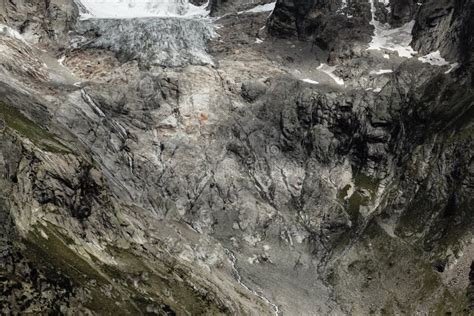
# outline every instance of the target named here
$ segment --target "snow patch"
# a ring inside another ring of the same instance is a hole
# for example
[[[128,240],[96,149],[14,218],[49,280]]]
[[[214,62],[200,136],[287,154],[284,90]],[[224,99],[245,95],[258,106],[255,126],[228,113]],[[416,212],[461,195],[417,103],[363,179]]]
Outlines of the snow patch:
[[[399,56],[410,58],[416,53],[410,45],[412,41],[412,30],[415,22],[413,20],[400,27],[391,29],[389,25],[378,22],[375,18],[376,9],[375,7],[374,0],[370,0],[372,17],[370,24],[374,26],[374,35],[369,45],[369,50],[380,50],[384,49],[398,52]]]
[[[336,69],[336,66],[330,66],[326,64],[322,63],[318,68],[317,66],[317,70],[319,70],[325,73],[331,77],[338,85],[344,85],[344,80],[333,73]]]
[[[256,255],[252,255],[254,256],[248,258],[247,261],[250,263],[248,264],[253,264],[257,262],[258,264],[258,257]]]
[[[269,12],[273,12],[274,8],[275,10],[276,2],[273,2],[271,3],[260,5],[258,5],[251,9],[245,11],[241,11],[237,13],[239,14],[246,13],[254,13]]]
[[[1,35],[19,40],[26,44],[27,44],[26,40],[24,39],[20,33],[8,26],[0,23],[0,35]]]
[[[444,66],[449,65],[449,62],[444,59],[441,55],[440,51],[438,50],[439,51],[432,52],[424,56],[418,58],[418,60],[419,60],[424,63],[428,63],[432,65],[440,66]]]
[[[394,72],[390,69],[383,69],[379,70],[376,70],[378,71],[373,70],[368,74],[372,75],[377,75],[388,74]]]
[[[450,63],[442,57],[440,51],[438,50],[439,51],[432,52],[424,56],[418,58],[418,60],[424,63],[428,63],[428,64],[441,67],[450,65],[450,68],[444,74],[448,74],[458,67],[460,65],[456,62],[454,63]]]
[[[62,57],[58,59],[58,62],[60,66],[65,67],[64,62],[66,58],[66,57],[64,54]]]
[[[445,72],[445,74],[449,74],[451,72],[455,69],[459,67],[459,63],[455,62],[455,63],[450,64],[450,69]]]
[[[311,84],[315,84],[316,85],[320,83],[318,82],[308,78],[304,79],[301,79],[301,81]]]

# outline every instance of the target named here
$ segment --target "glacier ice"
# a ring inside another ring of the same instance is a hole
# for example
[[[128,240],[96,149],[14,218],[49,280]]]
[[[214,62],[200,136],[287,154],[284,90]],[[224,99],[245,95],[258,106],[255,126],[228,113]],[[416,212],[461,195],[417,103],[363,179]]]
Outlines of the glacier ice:
[[[207,42],[215,35],[213,25],[205,21],[197,19],[169,18],[158,18],[116,19],[94,19],[81,21],[77,29],[83,42],[78,45],[91,48],[106,49],[115,53],[121,61],[137,60],[141,66],[147,67],[157,65],[172,67],[184,66],[188,64],[200,65],[205,64],[213,64],[212,58],[207,53]],[[87,34],[98,34],[95,38],[87,38]]]
[[[94,18],[126,18],[149,17],[181,17],[204,16],[208,15],[207,5],[200,6],[196,6],[190,3],[189,0],[77,0],[79,2],[83,19]]]
[[[214,26],[208,17],[207,5],[195,6],[187,0],[76,0],[80,6],[82,20],[78,22],[77,35],[73,40],[75,46],[110,50],[115,53],[120,60],[137,60],[141,66],[146,67],[156,65],[171,67],[183,66],[189,64],[213,64],[212,58],[207,54],[207,42],[215,35]]]

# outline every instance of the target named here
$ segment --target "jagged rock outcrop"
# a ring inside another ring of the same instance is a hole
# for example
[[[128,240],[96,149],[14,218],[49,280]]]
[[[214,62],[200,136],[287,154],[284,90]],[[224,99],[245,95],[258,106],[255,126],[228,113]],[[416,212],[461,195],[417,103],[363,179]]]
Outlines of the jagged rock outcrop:
[[[0,33],[0,223],[6,228],[0,234],[0,313],[38,313],[199,314],[353,314],[468,313],[469,275],[473,254],[473,115],[474,95],[469,68],[429,64],[388,51],[366,52],[374,30],[373,17],[398,25],[414,17],[413,2],[395,1],[374,4],[375,13],[369,1],[283,1],[279,1],[270,20],[268,11],[224,15],[215,28],[210,19],[171,17],[124,19],[91,19],[75,23],[68,35],[68,47],[54,58],[9,28]],[[240,2],[220,10],[218,15],[240,10]]]
[[[474,310],[474,261],[471,265],[471,270],[469,275],[470,285],[469,283],[468,293],[468,297],[471,310]]]
[[[332,1],[300,1],[286,0],[277,2],[275,11],[268,23],[269,31],[273,36],[282,37],[298,37],[298,39],[311,42],[336,56],[344,55],[351,55],[355,45],[369,42],[372,34],[373,28],[370,24],[371,17],[370,2],[349,2],[348,4],[342,1],[330,0]]]
[[[19,33],[30,42],[39,43],[43,45],[56,44],[51,47],[57,47],[56,45],[63,47],[67,46],[68,40],[67,34],[72,28],[76,21],[78,14],[78,9],[72,0],[50,0],[44,1],[40,0],[30,1],[7,1],[5,0],[0,2],[0,23],[6,24],[18,30]]]
[[[451,60],[456,60],[465,63],[470,63],[472,68],[472,53],[474,49],[474,38],[472,31],[474,24],[472,17],[474,14],[474,3],[468,0],[466,1],[424,1],[420,8],[416,17],[416,21],[413,32],[414,37],[413,44],[414,48],[424,54],[433,51],[439,50]]]

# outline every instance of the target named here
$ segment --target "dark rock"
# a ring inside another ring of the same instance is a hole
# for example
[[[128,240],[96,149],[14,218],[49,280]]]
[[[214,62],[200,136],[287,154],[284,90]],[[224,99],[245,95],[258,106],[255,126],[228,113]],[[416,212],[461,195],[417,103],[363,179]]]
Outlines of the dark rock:
[[[262,96],[266,91],[268,87],[265,83],[264,80],[253,80],[255,81],[250,81],[242,83],[242,95],[247,101],[251,102],[255,101],[258,97]]]
[[[416,15],[416,22],[413,31],[413,44],[414,48],[424,54],[434,51],[440,50],[443,56],[446,56],[449,60],[462,62],[466,64],[470,62],[472,68],[472,53],[474,50],[474,36],[472,30],[474,27],[474,22],[472,18],[474,14],[474,3],[469,0],[456,1],[452,0],[445,0],[437,1],[433,0],[423,1],[423,4]]]

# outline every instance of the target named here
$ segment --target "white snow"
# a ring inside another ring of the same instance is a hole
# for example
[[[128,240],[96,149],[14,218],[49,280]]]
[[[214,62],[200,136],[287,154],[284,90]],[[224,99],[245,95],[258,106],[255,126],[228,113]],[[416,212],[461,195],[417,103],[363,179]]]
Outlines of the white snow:
[[[372,75],[377,75],[388,74],[394,72],[390,69],[383,69],[379,70],[376,70],[378,71],[373,70],[368,74]]]
[[[336,66],[330,66],[326,64],[322,63],[318,68],[317,66],[317,70],[319,70],[325,73],[331,77],[338,85],[344,85],[344,80],[333,73],[336,69]]]
[[[460,65],[456,62],[454,63],[450,63],[442,57],[440,51],[438,50],[439,51],[432,52],[424,56],[418,58],[421,62],[430,64],[436,66],[442,67],[443,66],[450,66],[450,70],[449,68],[444,74],[448,74],[458,67]]]
[[[157,1],[151,0],[77,0],[85,8],[87,12],[81,12],[81,19],[98,18],[126,18],[149,17],[187,17],[204,16],[208,15],[207,4],[200,6],[196,6],[189,3],[189,0],[161,0]]]
[[[444,59],[441,55],[440,51],[438,50],[439,51],[432,52],[424,56],[418,58],[418,60],[422,61],[424,63],[428,63],[432,65],[440,66],[444,66],[449,65],[449,62]]]
[[[274,10],[276,5],[276,1],[271,3],[260,5],[258,5],[251,9],[244,11],[237,12],[240,14],[245,13],[254,13],[269,12]]]
[[[369,44],[369,49],[376,50],[380,50],[384,49],[398,52],[399,56],[410,58],[416,53],[410,45],[412,38],[412,30],[414,25],[414,21],[409,22],[398,28],[391,29],[389,25],[378,22],[375,18],[375,14],[376,10],[374,2],[376,0],[369,0],[371,5],[372,19],[370,23],[375,27],[373,39]]]
[[[64,60],[65,62],[66,57],[64,54],[59,60],[58,58],[58,62],[61,66],[65,67],[64,64]]]
[[[28,44],[27,43],[20,33],[8,26],[0,23],[0,35],[6,36],[12,38],[19,40],[26,44]]]
[[[450,64],[450,69],[445,72],[445,74],[449,74],[451,72],[455,69],[459,67],[459,63],[455,62],[455,63]]]
[[[263,40],[262,40],[258,38],[256,38],[255,43],[259,44],[263,43]]]
[[[347,0],[342,0],[341,3],[341,9],[340,7],[341,10],[347,7]]]
[[[320,83],[318,82],[308,78],[304,79],[301,79],[301,81],[308,83],[317,85],[318,84]]]

